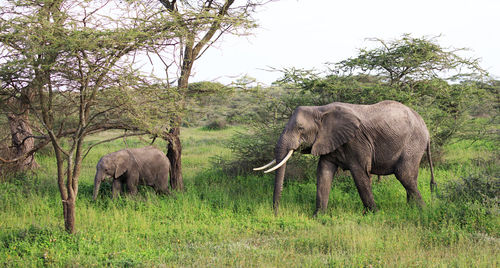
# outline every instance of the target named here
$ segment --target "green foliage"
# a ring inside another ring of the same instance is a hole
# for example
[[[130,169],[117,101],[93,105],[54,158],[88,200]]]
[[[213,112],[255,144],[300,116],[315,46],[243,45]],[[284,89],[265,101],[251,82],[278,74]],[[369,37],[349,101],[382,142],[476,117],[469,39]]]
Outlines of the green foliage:
[[[183,124],[186,126],[208,126],[210,123],[227,121],[228,115],[230,111],[230,107],[226,104],[231,101],[233,94],[233,88],[225,86],[217,82],[212,82],[204,81],[189,84],[186,94],[186,111],[184,115],[184,120]]]
[[[253,168],[262,166],[274,159],[274,147],[281,133],[283,126],[279,125],[274,125],[268,126],[261,124],[243,132],[238,132],[231,138],[226,147],[232,151],[231,159],[215,158],[214,165],[222,168],[225,173],[234,175],[251,173]],[[315,169],[315,158],[310,156],[304,156],[300,154],[295,154],[287,163],[286,175],[287,179],[296,180],[309,180],[313,176],[312,173]]]
[[[450,202],[468,204],[477,202],[482,205],[489,206],[496,206],[500,205],[500,173],[495,175],[488,175],[484,174],[480,175],[470,175],[466,177],[463,177],[455,181],[451,181],[444,185],[443,189],[440,197]]]
[[[345,76],[328,75],[323,78],[320,77],[310,80],[301,81],[301,94],[312,94],[311,99],[315,100],[313,105],[322,105],[336,101],[342,102],[362,104],[373,104],[387,99],[396,100],[402,102],[407,102],[409,98],[409,94],[400,91],[396,88],[382,82],[380,77],[367,75]]]
[[[221,166],[225,173],[232,174],[248,173],[254,168],[260,166],[272,160],[274,155],[272,149],[277,138],[279,128],[255,128],[250,131],[239,132],[234,135],[228,143],[226,147],[232,151],[231,159],[223,159],[219,158],[215,163],[217,166]]]
[[[446,72],[455,72],[452,79],[460,79],[464,77],[478,74],[481,75],[486,72],[480,68],[478,59],[471,59],[460,57],[457,53],[465,49],[446,49],[440,46],[437,42],[437,37],[431,38],[426,37],[416,38],[406,34],[398,39],[388,41],[376,38],[370,40],[379,43],[379,46],[371,49],[364,48],[359,50],[358,56],[337,63],[333,70],[351,73],[358,71],[363,73],[374,71],[376,74],[386,78],[389,84],[410,84],[414,81],[431,80],[438,78],[442,74]]]
[[[226,128],[227,126],[227,122],[222,118],[217,118],[208,123],[204,128],[208,130],[221,130]]]
[[[238,103],[245,101],[248,103],[240,115],[241,121],[249,128],[244,132],[238,133],[232,137],[230,141],[226,146],[232,153],[232,159],[217,159],[216,164],[222,167],[225,172],[232,174],[244,174],[252,171],[253,168],[262,166],[274,159],[274,148],[277,141],[289,116],[298,105],[313,104],[312,94],[302,93],[294,85],[283,82],[279,82],[268,88],[255,87],[247,91],[247,98],[242,98]],[[313,157],[304,156],[297,152],[289,161],[286,171],[287,178],[303,180],[308,178],[312,170],[315,170]]]
[[[192,83],[188,85],[187,94],[188,96],[192,97],[210,94],[224,94],[228,92],[229,88],[218,82],[201,81],[203,82],[198,82]]]
[[[205,126],[216,120],[224,120],[229,124],[240,124],[247,125],[253,122],[267,120],[262,118],[270,118],[269,111],[275,113],[274,103],[280,102],[279,98],[283,95],[283,91],[279,88],[265,88],[259,85],[251,86],[245,82],[246,80],[228,86],[224,86],[219,83],[207,82],[201,82],[190,84],[188,89],[185,119],[184,125],[189,126]],[[247,77],[243,79],[251,79]]]

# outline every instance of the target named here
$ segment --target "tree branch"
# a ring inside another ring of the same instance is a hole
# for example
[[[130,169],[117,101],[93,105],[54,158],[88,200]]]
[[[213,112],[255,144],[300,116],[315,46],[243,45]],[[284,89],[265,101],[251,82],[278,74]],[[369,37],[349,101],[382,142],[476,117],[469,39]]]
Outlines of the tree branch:
[[[98,145],[105,143],[122,138],[133,136],[139,136],[149,134],[145,132],[143,132],[139,133],[125,134],[108,139],[100,141],[88,147],[83,157],[82,156],[82,160],[85,159],[88,154],[92,148]]]

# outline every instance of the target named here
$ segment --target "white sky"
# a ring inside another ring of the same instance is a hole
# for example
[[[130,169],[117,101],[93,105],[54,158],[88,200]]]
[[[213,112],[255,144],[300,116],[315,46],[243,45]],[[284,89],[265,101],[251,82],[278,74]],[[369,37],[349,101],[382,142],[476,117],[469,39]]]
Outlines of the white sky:
[[[437,40],[443,47],[468,48],[472,51],[465,55],[482,59],[481,66],[489,71],[496,79],[500,79],[500,0],[415,0],[411,1],[399,0],[282,0],[265,5],[256,15],[260,28],[254,30],[252,36],[242,37],[226,36],[213,47],[195,63],[194,74],[190,81],[217,81],[228,83],[243,75],[254,77],[260,82],[269,84],[280,77],[279,73],[268,72],[261,69],[292,67],[323,69],[326,62],[337,62],[357,55],[357,49],[376,44],[365,39],[369,38],[396,39],[406,32],[415,37],[443,35]]]

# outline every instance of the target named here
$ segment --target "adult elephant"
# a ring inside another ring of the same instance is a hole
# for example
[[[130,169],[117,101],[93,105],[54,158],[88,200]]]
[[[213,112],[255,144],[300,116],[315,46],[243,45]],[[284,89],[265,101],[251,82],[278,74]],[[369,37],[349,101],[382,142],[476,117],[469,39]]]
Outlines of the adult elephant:
[[[276,171],[273,202],[274,213],[277,214],[283,185],[286,163],[293,153],[301,147],[303,152],[319,156],[319,161],[317,169],[317,194],[315,215],[319,212],[325,211],[327,207],[332,179],[338,168],[350,171],[365,208],[372,211],[376,210],[371,185],[371,174],[382,175],[394,174],[407,191],[407,201],[414,200],[420,205],[424,205],[421,195],[417,187],[417,181],[420,161],[426,150],[431,170],[431,192],[435,186],[430,150],[430,139],[428,130],[422,118],[412,109],[400,103],[393,101],[383,101],[372,105],[359,105],[337,102],[322,106],[301,106],[296,108],[284,129],[275,148],[275,160],[268,164],[255,170],[262,170],[278,162],[276,166],[264,172]]]
[[[97,198],[101,182],[107,177],[113,177],[112,190],[113,197],[120,193],[124,184],[126,185],[130,194],[135,195],[137,192],[137,186],[140,184],[151,186],[158,192],[169,194],[168,183],[168,179],[170,168],[170,162],[163,152],[151,146],[147,147],[130,149],[125,149],[105,155],[99,161],[96,167],[96,172],[94,184],[93,200]]]

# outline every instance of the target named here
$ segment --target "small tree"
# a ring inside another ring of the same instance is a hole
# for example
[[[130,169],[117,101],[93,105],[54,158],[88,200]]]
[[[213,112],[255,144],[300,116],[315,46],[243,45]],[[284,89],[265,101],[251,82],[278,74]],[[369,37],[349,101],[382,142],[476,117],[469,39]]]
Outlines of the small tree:
[[[172,53],[171,63],[165,63],[168,61],[163,60],[168,74],[170,65],[177,64],[177,89],[181,97],[181,110],[185,110],[185,101],[190,77],[195,61],[200,58],[207,49],[224,34],[241,34],[248,30],[257,26],[251,16],[257,6],[261,5],[265,1],[257,0],[247,0],[236,4],[234,0],[225,0],[219,1],[215,0],[193,1],[159,0],[164,8],[180,28],[183,34],[180,36],[178,44],[172,49]],[[168,132],[164,133],[163,138],[168,141],[168,151],[167,155],[172,164],[172,171],[171,184],[174,189],[183,190],[182,164],[181,166],[182,145],[179,138],[180,132],[180,126],[183,118],[179,115],[174,121],[174,127]]]
[[[3,8],[1,41],[5,52],[14,53],[18,57],[7,57],[2,64],[2,76],[11,78],[2,89],[3,95],[23,99],[32,114],[42,141],[51,144],[54,150],[57,164],[57,180],[63,205],[65,228],[70,233],[74,232],[75,216],[75,204],[78,192],[78,182],[82,160],[85,153],[84,140],[88,135],[109,129],[144,130],[153,133],[152,123],[148,124],[150,110],[142,108],[147,104],[157,108],[162,104],[169,104],[164,100],[168,92],[148,83],[148,79],[142,77],[128,63],[134,57],[126,58],[130,53],[142,48],[155,46],[163,40],[171,38],[175,28],[173,23],[150,7],[134,1],[123,2],[111,7],[110,1],[100,5],[90,2],[81,3],[68,0],[42,0],[28,2],[21,1],[10,1]],[[113,12],[121,20],[115,21],[108,17],[109,12]]]

